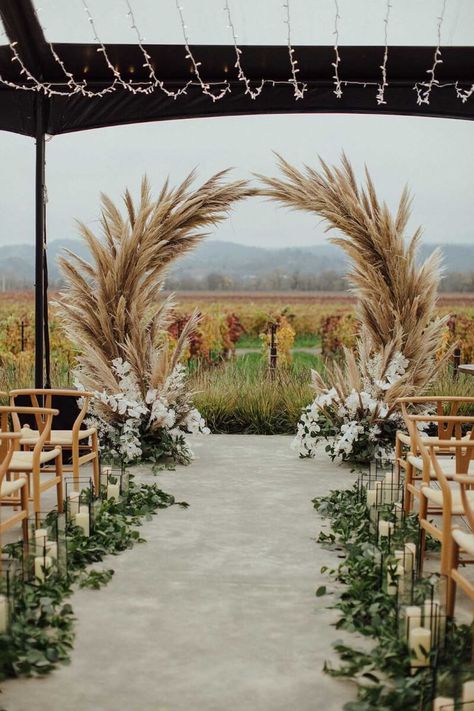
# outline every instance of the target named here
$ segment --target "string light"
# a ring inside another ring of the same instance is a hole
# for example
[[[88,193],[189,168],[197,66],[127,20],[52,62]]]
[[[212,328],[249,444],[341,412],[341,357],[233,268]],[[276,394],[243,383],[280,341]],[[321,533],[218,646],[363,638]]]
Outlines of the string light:
[[[383,62],[381,66],[382,74],[382,81],[378,88],[376,98],[378,105],[386,104],[385,97],[385,90],[388,85],[387,78],[387,66],[389,50],[388,45],[388,29],[390,13],[392,6],[390,0],[387,0],[386,7],[386,12],[384,20],[384,41],[385,45],[384,50]]]
[[[426,72],[431,75],[431,76],[428,82],[423,82],[420,84],[415,84],[415,90],[417,94],[417,101],[418,105],[429,104],[430,97],[433,86],[439,86],[439,82],[435,77],[436,67],[443,62],[441,55],[441,31],[447,3],[447,0],[442,0],[441,12],[437,19],[437,45],[434,54],[432,67]]]
[[[42,25],[36,8],[36,14],[52,56],[64,75],[64,81],[45,82],[33,74],[23,60],[16,41],[10,42],[4,27],[0,23],[0,37],[4,37],[12,54],[11,61],[18,64],[21,79],[13,81],[0,75],[0,84],[15,90],[42,92],[50,97],[79,94],[88,98],[99,98],[122,87],[133,94],[150,94],[159,88],[167,97],[175,99],[186,93],[190,86],[200,87],[201,91],[215,102],[220,100],[232,91],[230,81],[207,82],[201,77],[200,64],[194,56],[190,46],[183,10],[179,0],[175,0],[181,25],[186,53],[186,59],[190,60],[194,76],[176,91],[167,88],[162,80],[158,77],[150,55],[146,48],[132,8],[132,0],[124,0],[130,27],[136,35],[138,47],[143,57],[143,66],[148,72],[148,79],[139,81],[123,77],[118,66],[112,63],[105,44],[99,37],[95,21],[86,0],[81,1],[99,53],[103,54],[105,62],[113,77],[108,85],[98,90],[92,89],[85,78],[77,80],[68,68],[53,44],[47,40],[47,33]],[[238,80],[245,86],[245,94],[252,99],[258,98],[266,83],[272,87],[279,85],[292,85],[296,100],[303,98],[308,84],[298,80],[299,66],[292,43],[290,0],[283,0],[285,15],[284,21],[287,26],[287,46],[291,69],[291,76],[288,80],[258,79],[250,80],[245,73],[241,62],[242,50],[238,45],[237,36],[231,13],[230,0],[225,0],[224,9],[228,28],[232,34]],[[380,82],[342,80],[340,76],[339,29],[341,18],[339,0],[333,0],[335,12],[334,23],[334,50],[335,58],[331,65],[333,69],[334,93],[339,100],[343,94],[343,88],[354,85],[366,87],[377,86],[376,100],[378,105],[386,105],[385,90],[389,86],[387,72],[389,53],[389,25],[392,0],[386,0],[384,22],[384,50]],[[413,88],[416,92],[418,105],[428,105],[433,88],[454,90],[456,98],[465,104],[474,94],[474,83],[464,88],[458,81],[440,83],[436,76],[437,66],[442,63],[441,49],[442,29],[448,0],[442,0],[437,23],[437,44],[434,52],[432,68],[427,71],[430,80],[416,83]],[[129,67],[129,73],[134,75],[135,67]]]
[[[137,37],[137,43],[141,51],[144,58],[144,62],[143,67],[148,69],[150,78],[152,85],[147,89],[147,93],[152,93],[155,87],[159,87],[168,97],[175,99],[181,95],[187,93],[187,89],[192,83],[191,81],[187,82],[186,85],[177,91],[172,91],[167,88],[162,80],[157,77],[155,70],[151,62],[151,56],[147,51],[143,45],[144,40],[138,27],[133,10],[129,1],[130,0],[125,0],[128,12],[127,13],[131,27],[134,31]]]
[[[108,93],[111,93],[115,90],[116,80],[114,79],[113,83],[103,89],[96,91],[92,90],[87,87],[87,83],[85,79],[77,83],[73,75],[67,68],[64,62],[56,51],[52,42],[46,39],[48,34],[46,27],[42,24],[39,13],[41,12],[41,8],[36,8],[35,4],[33,6],[35,14],[43,32],[43,35],[48,44],[51,53],[54,59],[61,69],[67,79],[67,84],[71,90],[70,94],[80,93],[84,96],[90,98],[99,98]]]
[[[187,27],[184,20],[183,8],[180,4],[180,0],[175,0],[175,2],[179,15],[186,52],[186,58],[191,61],[195,75],[204,94],[212,98],[213,102],[220,100],[228,93],[231,91],[229,82],[218,82],[217,85],[225,85],[215,94],[211,91],[209,83],[203,81],[199,68],[202,63],[197,61],[194,56],[189,45],[189,40],[187,32]]]
[[[335,82],[335,86],[334,93],[339,100],[342,96],[342,86],[339,75],[339,65],[341,61],[339,50],[339,23],[340,17],[338,0],[334,0],[335,11],[334,30],[333,34],[335,39],[334,43],[335,59],[334,63],[331,64],[334,69],[334,73],[333,78]]]
[[[301,82],[301,89],[300,84],[297,79],[297,73],[299,73],[298,62],[295,56],[295,51],[292,46],[291,39],[291,31],[290,8],[290,0],[285,0],[283,7],[286,13],[285,22],[287,25],[287,41],[292,77],[290,81],[294,88],[294,95],[296,100],[304,98],[304,94],[307,89],[307,85]]]
[[[260,84],[256,89],[252,89],[251,84],[245,73],[241,64],[241,58],[242,50],[238,47],[237,40],[237,36],[231,14],[229,2],[225,0],[224,11],[227,17],[227,27],[231,30],[236,60],[234,66],[238,71],[238,77],[239,81],[243,82],[245,86],[245,94],[250,96],[253,101],[261,94],[266,80],[262,79]]]
[[[113,74],[117,83],[127,90],[134,94],[141,93],[149,93],[147,90],[148,86],[138,85],[132,86],[132,80],[128,81],[124,80],[118,68],[111,62],[105,45],[100,38],[98,34],[94,19],[89,8],[86,0],[81,0],[95,41],[99,45],[96,51],[103,54],[107,66]]]

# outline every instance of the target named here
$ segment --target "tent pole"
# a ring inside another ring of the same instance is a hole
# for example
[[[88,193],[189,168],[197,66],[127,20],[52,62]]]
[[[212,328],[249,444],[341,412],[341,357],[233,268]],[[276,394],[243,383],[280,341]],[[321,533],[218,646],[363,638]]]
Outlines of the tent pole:
[[[42,388],[44,384],[44,261],[45,199],[45,140],[44,121],[43,98],[39,93],[37,97],[36,126],[36,163],[35,196],[35,388]]]

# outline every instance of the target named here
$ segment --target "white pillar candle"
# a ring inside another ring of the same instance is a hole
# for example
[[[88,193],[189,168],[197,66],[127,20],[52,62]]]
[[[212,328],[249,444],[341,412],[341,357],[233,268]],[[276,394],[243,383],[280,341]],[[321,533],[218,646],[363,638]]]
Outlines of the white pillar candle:
[[[413,570],[416,566],[416,544],[412,543],[405,543],[404,550],[405,548],[406,555],[406,559],[410,559],[412,562],[412,568]]]
[[[377,493],[376,489],[367,489],[366,492],[366,500],[367,506],[375,506],[377,502]]]
[[[52,558],[56,560],[57,560],[58,555],[57,548],[57,542],[48,540],[46,543],[46,554]]]
[[[394,528],[394,524],[391,522],[383,520],[379,520],[379,536],[388,536],[392,533]]]
[[[408,551],[404,548],[403,550],[396,550],[394,553],[396,559],[400,561],[403,565],[407,573],[410,573],[413,569],[413,557],[412,553]]]
[[[409,642],[410,656],[410,663],[412,667],[424,667],[429,665],[429,655],[431,648],[431,630],[424,627],[410,629],[408,644]]]
[[[405,625],[406,629],[405,631],[408,640],[409,632],[413,629],[421,627],[422,621],[422,611],[420,606],[407,606],[405,610]]]
[[[115,484],[109,483],[107,487],[107,499],[111,499],[113,498],[117,500],[119,499],[120,493],[120,484],[118,483]]]
[[[49,556],[36,556],[35,559],[35,578],[42,582],[45,578],[45,573],[52,565],[52,558]]]
[[[8,628],[8,598],[4,595],[0,595],[0,635],[6,632]]]
[[[455,711],[455,703],[453,698],[447,697],[435,697],[433,704],[433,711]]]
[[[69,497],[69,509],[73,518],[77,514],[79,510],[80,496],[80,491],[71,491]]]
[[[474,680],[469,680],[463,684],[462,691],[462,701],[463,705],[462,707],[462,711],[474,711]]]
[[[87,507],[82,507],[78,512],[75,517],[75,525],[82,528],[83,532],[85,536],[90,536],[90,524],[89,511]]]
[[[44,553],[44,549],[47,542],[47,530],[43,528],[35,529],[35,545],[38,555]]]

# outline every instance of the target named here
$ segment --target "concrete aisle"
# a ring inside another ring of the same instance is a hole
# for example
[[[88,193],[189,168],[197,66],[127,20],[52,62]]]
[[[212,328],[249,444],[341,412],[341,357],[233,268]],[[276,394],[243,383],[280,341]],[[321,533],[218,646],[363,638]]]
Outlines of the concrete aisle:
[[[310,499],[352,479],[347,469],[335,466],[322,456],[320,461],[298,460],[289,448],[290,437],[213,435],[192,442],[197,458],[190,467],[158,475],[160,487],[191,504],[187,510],[176,507],[163,511],[141,529],[148,542],[104,563],[117,571],[109,586],[101,591],[77,591],[72,601],[78,619],[76,642],[70,666],[63,667],[45,679],[17,680],[4,683],[0,703],[8,711],[149,711],[318,711],[339,711],[355,692],[352,686],[323,675],[322,665],[331,655],[331,643],[341,635],[331,626],[336,615],[327,609],[331,597],[315,598],[315,589],[326,581],[320,574],[321,565],[336,563],[334,556],[314,543],[318,522]],[[143,468],[139,472],[147,480],[156,479]]]

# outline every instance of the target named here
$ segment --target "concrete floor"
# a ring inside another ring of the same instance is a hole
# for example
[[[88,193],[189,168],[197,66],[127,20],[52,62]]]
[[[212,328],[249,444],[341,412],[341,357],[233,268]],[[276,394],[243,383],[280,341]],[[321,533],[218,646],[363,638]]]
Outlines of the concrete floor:
[[[315,598],[315,590],[328,580],[320,574],[321,566],[334,564],[337,559],[314,542],[319,522],[310,499],[351,481],[350,469],[333,465],[324,455],[317,461],[298,460],[289,448],[290,437],[212,435],[192,442],[197,458],[189,467],[161,474],[156,478],[163,489],[190,503],[188,510],[175,507],[161,512],[141,529],[148,542],[103,563],[117,572],[108,587],[100,591],[77,590],[72,600],[77,619],[77,637],[71,663],[43,679],[13,680],[3,684],[0,705],[9,711],[199,711],[317,711],[339,711],[354,695],[353,685],[327,677],[322,671],[323,662],[332,657],[331,644],[342,635],[331,626],[337,615],[327,608],[332,597]],[[157,480],[144,467],[136,471],[146,480]]]

